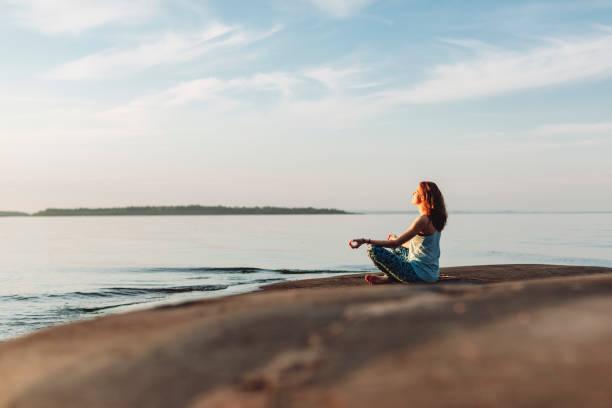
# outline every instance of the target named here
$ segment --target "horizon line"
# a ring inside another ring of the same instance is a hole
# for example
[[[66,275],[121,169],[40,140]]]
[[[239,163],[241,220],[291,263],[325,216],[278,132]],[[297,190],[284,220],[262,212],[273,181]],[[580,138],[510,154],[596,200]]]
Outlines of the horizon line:
[[[42,210],[31,212],[12,210],[0,210],[0,216],[5,217],[10,217],[29,216],[50,210],[103,210],[114,209],[145,208],[198,207],[219,207],[232,209],[259,208],[296,209],[331,210],[343,211],[347,215],[370,214],[413,214],[418,212],[414,209],[409,210],[405,209],[375,210],[376,209],[347,210],[334,207],[314,207],[310,206],[290,207],[277,206],[273,205],[251,206],[199,205],[201,204],[191,204],[187,205],[141,205],[118,207],[79,207],[69,208],[49,207]],[[529,210],[507,209],[482,209],[478,210],[456,210],[448,211],[449,214],[611,214],[612,210]]]

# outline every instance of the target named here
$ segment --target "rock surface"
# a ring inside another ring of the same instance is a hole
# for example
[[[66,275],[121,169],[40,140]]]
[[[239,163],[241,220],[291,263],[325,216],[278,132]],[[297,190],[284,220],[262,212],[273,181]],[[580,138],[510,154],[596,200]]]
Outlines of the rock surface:
[[[535,265],[493,265],[442,269],[442,281],[436,284],[367,286],[360,275],[281,283],[255,293],[105,317],[44,330],[0,345],[0,407],[356,407],[413,406],[424,407],[525,406],[612,407],[612,352],[612,268]]]

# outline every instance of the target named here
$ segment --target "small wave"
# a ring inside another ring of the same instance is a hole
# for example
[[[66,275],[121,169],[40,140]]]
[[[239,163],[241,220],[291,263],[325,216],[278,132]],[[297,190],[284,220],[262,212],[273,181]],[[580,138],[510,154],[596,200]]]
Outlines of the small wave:
[[[133,270],[133,271],[148,272],[171,272],[194,273],[238,273],[247,274],[263,272],[285,274],[321,274],[325,273],[334,274],[343,274],[357,272],[353,270],[315,269],[270,269],[250,267],[156,267],[152,268],[146,268]]]
[[[167,295],[191,292],[202,292],[223,290],[233,285],[252,284],[261,284],[281,281],[288,278],[278,277],[263,278],[258,279],[255,277],[243,282],[234,282],[229,285],[222,284],[194,285],[170,287],[112,287],[91,291],[80,291],[60,293],[51,293],[35,295],[6,295],[0,296],[0,301],[34,301],[48,299],[100,298],[140,296],[147,295]],[[142,269],[132,269],[132,271],[165,272],[187,272],[204,274],[205,273],[247,274],[262,273],[284,275],[305,275],[328,274],[349,274],[357,272],[352,270],[318,269],[267,269],[251,267],[157,267]]]
[[[197,292],[205,292],[228,289],[228,285],[194,285],[190,286],[158,287],[144,288],[126,287],[104,288],[94,292],[85,292],[81,291],[64,293],[50,293],[38,295],[12,295],[0,296],[0,301],[29,301],[43,299],[89,298],[104,298],[122,296],[132,296],[152,294],[167,294]]]
[[[223,290],[228,288],[228,285],[197,285],[193,286],[163,287],[119,287],[103,288],[94,292],[82,292],[82,291],[60,294],[54,294],[46,295],[46,297],[57,298],[84,297],[97,297],[104,298],[108,297],[129,296],[152,294],[171,294],[193,292],[210,291]]]
[[[120,307],[124,306],[128,306],[137,304],[141,304],[143,302],[132,302],[130,303],[126,303],[95,307],[66,307],[62,308],[60,313],[76,313],[80,314],[85,313],[95,313],[101,311]]]
[[[145,268],[133,270],[133,271],[148,272],[171,272],[194,273],[199,273],[203,272],[210,273],[241,273],[245,274],[269,271],[271,271],[266,269],[250,267],[155,267],[151,268]]]
[[[13,300],[20,301],[33,300],[38,298],[38,296],[18,295],[3,295],[5,296],[0,296],[0,301],[8,301]]]
[[[249,281],[247,281],[239,283],[240,284],[259,284],[284,281],[286,280],[282,278],[269,278],[267,279],[260,279]]]

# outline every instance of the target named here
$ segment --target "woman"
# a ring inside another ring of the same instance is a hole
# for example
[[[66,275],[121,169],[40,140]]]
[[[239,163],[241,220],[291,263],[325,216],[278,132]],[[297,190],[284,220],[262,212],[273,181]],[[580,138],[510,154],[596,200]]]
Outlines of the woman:
[[[375,284],[398,282],[408,283],[415,282],[435,282],[439,279],[440,233],[444,229],[447,219],[447,215],[443,196],[436,184],[428,181],[422,181],[412,196],[412,204],[418,207],[419,215],[408,229],[398,237],[391,233],[386,240],[376,240],[360,238],[349,241],[350,248],[357,249],[364,243],[372,245],[368,248],[368,254],[374,263],[385,275],[368,274],[365,278],[368,283]]]

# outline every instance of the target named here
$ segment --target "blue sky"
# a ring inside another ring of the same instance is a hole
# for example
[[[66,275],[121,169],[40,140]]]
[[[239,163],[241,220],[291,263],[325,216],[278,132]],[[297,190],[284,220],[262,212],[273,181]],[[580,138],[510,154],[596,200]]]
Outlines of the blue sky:
[[[435,180],[444,191],[450,210],[508,209],[567,210],[612,210],[612,1],[435,1],[363,0],[172,1],[160,0],[0,0],[0,113],[0,187],[4,193],[0,208],[32,211],[50,207],[199,204],[312,206],[351,209],[401,209],[409,206],[410,195],[419,179]]]

